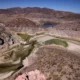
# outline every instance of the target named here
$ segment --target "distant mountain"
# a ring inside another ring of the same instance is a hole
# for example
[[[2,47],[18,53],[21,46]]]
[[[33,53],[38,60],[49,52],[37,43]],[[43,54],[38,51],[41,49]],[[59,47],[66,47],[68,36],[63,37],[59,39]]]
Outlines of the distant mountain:
[[[61,18],[65,18],[65,19],[69,18],[73,18],[80,19],[80,14],[72,13],[72,12],[58,11],[51,9],[45,8],[33,7],[29,7],[25,8],[15,7],[15,8],[1,9],[0,10],[0,14],[7,14],[5,15],[9,14],[7,15],[20,14],[25,14],[26,15],[33,14],[33,16],[36,14],[40,14],[38,15],[42,14],[44,15],[44,14],[49,16]],[[41,16],[42,16],[43,15],[41,15]]]
[[[14,7],[16,8],[3,9],[0,9],[0,14],[16,14],[27,13],[25,14],[34,13],[41,13],[48,14],[48,13],[52,14],[54,10],[46,8],[32,7],[34,8],[29,7],[25,8]]]

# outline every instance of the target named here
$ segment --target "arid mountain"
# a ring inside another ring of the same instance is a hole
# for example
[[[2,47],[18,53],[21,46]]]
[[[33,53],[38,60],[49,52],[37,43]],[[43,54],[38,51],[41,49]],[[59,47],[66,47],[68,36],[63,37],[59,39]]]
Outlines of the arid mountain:
[[[32,7],[22,8],[16,7],[16,8],[2,9],[0,9],[0,14],[5,14],[9,15],[18,14],[23,14],[28,15],[33,13],[35,16],[35,13],[38,14],[36,13],[41,14],[50,15],[54,17],[65,18],[76,18],[80,19],[80,14],[76,14],[71,12],[57,11],[52,9],[44,8],[35,7],[31,8]]]

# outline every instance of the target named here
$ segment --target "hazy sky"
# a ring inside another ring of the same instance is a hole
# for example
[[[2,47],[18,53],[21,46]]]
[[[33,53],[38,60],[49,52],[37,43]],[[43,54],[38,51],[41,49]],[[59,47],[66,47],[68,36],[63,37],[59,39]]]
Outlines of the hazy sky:
[[[69,11],[73,12],[80,13],[80,0],[0,0],[0,8],[4,8],[17,7],[44,7],[51,8],[56,10]]]

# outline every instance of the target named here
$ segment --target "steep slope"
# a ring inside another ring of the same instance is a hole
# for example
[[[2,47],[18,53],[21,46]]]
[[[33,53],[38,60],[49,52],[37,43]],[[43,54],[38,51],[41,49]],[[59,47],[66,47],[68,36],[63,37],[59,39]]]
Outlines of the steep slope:
[[[18,18],[14,19],[6,23],[6,26],[11,27],[31,27],[35,26],[36,28],[36,24],[32,21],[28,19],[24,18]]]
[[[36,23],[28,19],[24,18],[16,18],[14,19],[10,20],[12,21],[7,21],[6,23],[6,27],[8,27],[12,30],[17,31],[24,31],[25,32],[27,27],[27,29],[32,28],[36,28],[37,27]]]

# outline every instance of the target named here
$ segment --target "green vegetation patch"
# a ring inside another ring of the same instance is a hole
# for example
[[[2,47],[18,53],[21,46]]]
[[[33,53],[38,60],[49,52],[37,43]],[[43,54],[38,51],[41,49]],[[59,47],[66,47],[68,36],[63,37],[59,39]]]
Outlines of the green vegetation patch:
[[[23,41],[28,41],[31,37],[31,36],[27,34],[17,33],[17,35],[21,37],[23,39],[25,40]]]
[[[51,39],[44,42],[45,45],[52,44],[61,45],[65,47],[68,47],[68,43],[65,41],[58,39]]]

